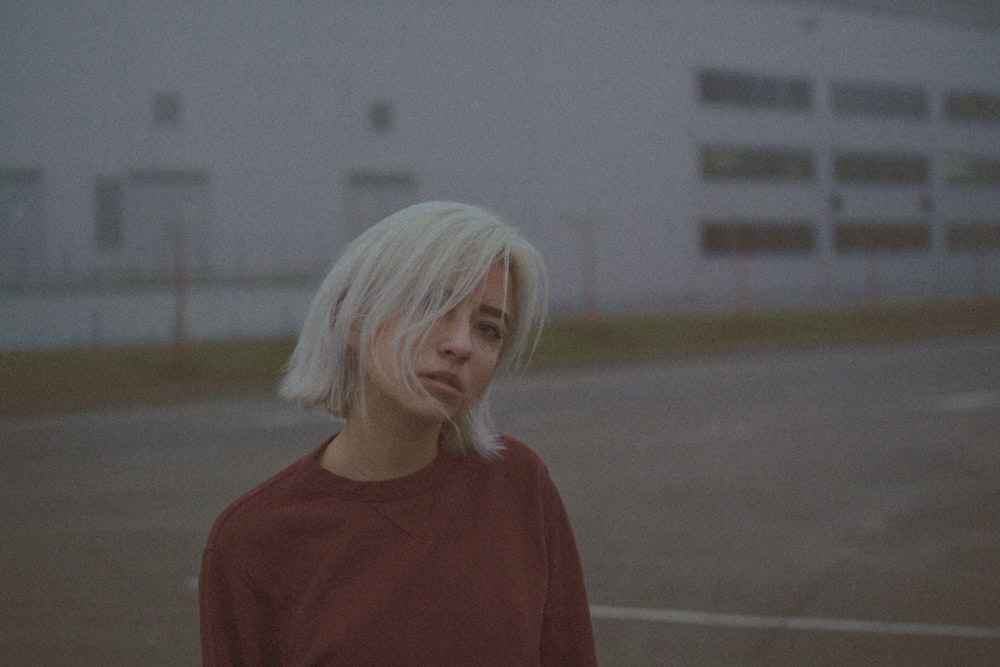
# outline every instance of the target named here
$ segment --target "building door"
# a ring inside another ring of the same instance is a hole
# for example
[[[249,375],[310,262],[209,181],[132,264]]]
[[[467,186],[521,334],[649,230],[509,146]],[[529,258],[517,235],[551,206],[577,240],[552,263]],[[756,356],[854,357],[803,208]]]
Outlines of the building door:
[[[211,267],[211,237],[209,227],[209,178],[207,172],[192,170],[152,169],[131,171],[126,182],[124,197],[124,223],[122,268],[159,278],[172,275],[180,268],[187,272],[204,272]]]
[[[0,281],[18,282],[45,277],[47,267],[45,230],[43,224],[43,177],[40,169],[0,169]]]

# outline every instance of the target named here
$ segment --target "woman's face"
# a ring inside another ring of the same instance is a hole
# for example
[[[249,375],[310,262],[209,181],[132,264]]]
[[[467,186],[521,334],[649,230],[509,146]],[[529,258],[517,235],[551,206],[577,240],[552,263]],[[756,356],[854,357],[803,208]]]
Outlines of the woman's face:
[[[376,416],[379,410],[398,412],[403,416],[441,422],[443,413],[452,419],[465,411],[479,396],[488,384],[496,367],[502,347],[510,326],[509,315],[505,309],[511,302],[507,277],[503,263],[497,262],[468,296],[432,326],[428,334],[412,353],[413,365],[419,383],[426,393],[415,391],[403,379],[393,375],[392,327],[376,338],[371,349],[372,357],[367,365],[369,378],[366,400],[369,412]]]

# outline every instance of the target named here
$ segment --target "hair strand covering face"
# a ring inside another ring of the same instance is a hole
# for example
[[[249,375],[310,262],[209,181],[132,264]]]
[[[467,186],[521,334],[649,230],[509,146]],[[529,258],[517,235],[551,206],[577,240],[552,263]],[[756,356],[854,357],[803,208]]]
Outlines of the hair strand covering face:
[[[370,228],[348,246],[323,281],[314,298],[280,389],[282,396],[305,407],[322,407],[337,416],[365,419],[364,380],[370,343],[391,324],[393,349],[397,352],[388,371],[402,378],[416,391],[424,391],[415,377],[411,354],[434,324],[471,293],[498,260],[505,265],[512,303],[505,304],[511,322],[501,349],[498,367],[512,367],[526,360],[537,343],[546,312],[546,276],[541,254],[514,229],[483,208],[451,202],[427,202],[403,209]],[[466,412],[451,419],[442,444],[458,451],[472,450],[487,458],[497,454],[501,447],[491,420],[488,386]]]

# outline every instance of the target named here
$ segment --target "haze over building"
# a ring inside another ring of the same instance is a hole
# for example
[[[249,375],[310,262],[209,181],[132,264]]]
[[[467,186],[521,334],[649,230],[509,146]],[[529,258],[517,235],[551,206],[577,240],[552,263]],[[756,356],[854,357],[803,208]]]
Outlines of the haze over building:
[[[387,213],[421,199],[455,199],[493,208],[538,244],[550,264],[554,311],[580,313],[590,292],[602,311],[727,308],[745,305],[962,298],[1000,294],[1000,12],[995,3],[921,0],[676,0],[669,2],[478,2],[267,4],[251,8],[219,2],[139,3],[98,0],[85,3],[3,3],[0,7],[0,86],[9,102],[0,109],[0,274],[4,348],[166,339],[172,334],[171,288],[179,266],[187,279],[195,338],[294,332],[319,277],[346,241]]]

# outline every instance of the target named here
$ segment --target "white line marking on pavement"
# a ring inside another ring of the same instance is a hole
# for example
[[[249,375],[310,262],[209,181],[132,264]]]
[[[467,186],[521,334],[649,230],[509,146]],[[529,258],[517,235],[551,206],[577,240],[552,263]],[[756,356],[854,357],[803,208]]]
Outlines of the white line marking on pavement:
[[[590,605],[592,618],[729,627],[740,627],[762,629],[805,630],[828,632],[848,632],[893,635],[939,636],[971,638],[1000,639],[1000,628],[954,625],[806,617],[789,617],[757,615],[717,613],[677,610],[599,605]]]
[[[955,393],[934,397],[926,402],[927,407],[933,410],[943,412],[970,412],[1000,406],[1000,391]]]

